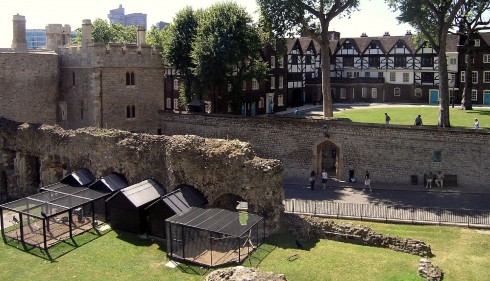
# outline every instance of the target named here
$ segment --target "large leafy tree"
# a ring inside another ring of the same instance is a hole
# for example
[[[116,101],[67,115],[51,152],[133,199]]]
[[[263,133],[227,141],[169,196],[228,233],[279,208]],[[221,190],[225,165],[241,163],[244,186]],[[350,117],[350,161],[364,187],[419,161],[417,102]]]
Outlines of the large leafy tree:
[[[449,110],[449,91],[446,54],[447,44],[447,38],[449,31],[453,26],[454,20],[458,12],[466,0],[386,0],[390,7],[400,12],[399,21],[407,23],[415,27],[430,44],[438,54],[439,67],[438,71],[439,77],[439,91],[440,95],[439,116],[439,127],[450,127]]]
[[[163,30],[157,29],[159,28],[155,25],[152,25],[150,29],[147,31],[146,40],[146,44],[156,46],[162,46],[163,42]]]
[[[93,21],[92,27],[92,35],[94,43],[136,43],[137,34],[137,30],[135,26],[130,25],[125,27],[120,24],[110,24],[105,20],[98,18]],[[77,38],[72,41],[75,43],[81,42],[82,33],[81,29],[77,29]]]
[[[265,26],[270,27],[277,37],[287,36],[292,32],[297,33],[304,32],[316,42],[318,43],[321,49],[321,56],[322,60],[321,65],[322,76],[323,108],[323,113],[325,117],[333,117],[333,113],[332,100],[330,92],[331,87],[330,82],[330,57],[329,42],[330,38],[329,33],[329,25],[332,20],[342,14],[348,14],[359,6],[359,0],[256,0],[260,8],[262,17],[266,23]]]
[[[192,46],[192,58],[195,65],[194,72],[199,80],[200,84],[213,91],[213,96],[216,96],[216,89],[229,101],[233,112],[238,113],[241,107],[243,94],[243,81],[254,78],[260,81],[265,78],[266,64],[260,59],[260,53],[262,46],[259,33],[251,17],[244,8],[232,2],[216,4],[205,10],[200,19],[195,40]],[[222,88],[226,89],[229,84],[231,88],[225,93],[221,93]],[[217,105],[215,100],[214,105],[214,111]]]
[[[490,29],[490,2],[487,0],[469,0],[464,3],[455,20],[455,24],[458,28],[456,33],[465,39],[463,46],[463,49],[465,53],[465,84],[463,91],[461,104],[463,109],[468,110],[472,110],[471,93],[473,85],[472,78],[474,55],[474,40],[477,34],[481,31]]]
[[[162,33],[163,56],[172,68],[178,71],[183,82],[183,87],[181,87],[186,103],[191,101],[193,91],[192,86],[195,81],[195,76],[192,71],[195,66],[191,56],[192,46],[197,34],[198,18],[201,13],[200,11],[194,11],[191,7],[187,7],[177,13],[172,23],[166,27]]]

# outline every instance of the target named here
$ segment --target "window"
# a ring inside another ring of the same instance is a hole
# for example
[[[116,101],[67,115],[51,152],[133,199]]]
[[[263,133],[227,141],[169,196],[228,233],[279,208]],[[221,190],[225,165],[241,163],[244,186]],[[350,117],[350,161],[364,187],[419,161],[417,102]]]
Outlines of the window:
[[[490,83],[490,71],[484,71],[483,76],[483,82],[486,83]]]
[[[392,72],[390,74],[390,81],[394,82],[395,80],[396,82],[396,73]]]
[[[422,72],[421,75],[421,82],[424,83],[433,83],[434,81],[434,73],[432,72]]]
[[[380,66],[380,58],[378,57],[369,57],[369,67],[374,68],[379,68]]]
[[[477,71],[473,71],[472,74],[472,82],[475,84],[479,83],[478,82],[478,73]]]
[[[404,83],[408,83],[409,81],[409,73],[403,73],[403,81]]]
[[[394,96],[400,96],[401,94],[400,88],[394,88]]]
[[[179,100],[180,99],[176,98],[174,100],[174,109],[178,109],[180,107],[179,104]]]
[[[283,89],[283,84],[284,82],[283,83],[283,79],[284,81],[283,76],[279,76],[279,83],[278,87],[279,89]]]
[[[171,109],[171,98],[166,98],[166,107],[167,109]]]
[[[361,94],[362,98],[367,98],[367,88],[363,87],[361,90]]]
[[[353,67],[354,65],[354,58],[352,57],[343,57],[343,66],[346,67]]]
[[[279,103],[276,105],[280,106],[284,106],[284,96],[281,94],[279,94],[277,99],[278,99],[277,103]]]
[[[384,76],[383,72],[378,72],[378,77],[381,77],[379,78],[383,77],[384,77]]]
[[[270,78],[270,89],[275,89],[275,77],[273,76],[271,77]]]
[[[420,88],[415,88],[414,95],[416,97],[421,97],[422,95],[422,89]]]
[[[80,119],[83,120],[84,118],[84,103],[82,100],[80,110]],[[66,120],[65,118],[64,120]]]
[[[483,57],[483,63],[490,63],[490,54],[484,54]]]
[[[465,82],[465,71],[461,71],[461,72],[460,76],[461,74],[460,81],[461,82]]]
[[[369,78],[370,76],[370,72],[365,72],[365,77]]]
[[[126,109],[127,109],[127,117],[128,119],[135,118],[135,105],[128,105]]]
[[[75,86],[75,80],[76,82],[75,78],[75,74],[76,73],[72,72],[72,85]]]
[[[395,60],[394,65],[396,67],[406,67],[406,57],[397,56],[396,58],[395,56]]]
[[[353,73],[355,78],[358,78],[359,76],[359,72],[355,72]]]
[[[282,56],[281,56],[277,58],[279,59],[278,60],[279,68],[284,68],[284,60]]]
[[[478,91],[474,89],[472,90],[471,99],[473,101],[477,101],[478,99],[477,92]]]
[[[376,99],[377,97],[377,88],[372,88],[371,91],[371,98]]]
[[[450,58],[450,64],[452,65],[456,65],[457,63],[457,59],[455,58]]]
[[[174,79],[173,84],[173,89],[175,90],[179,90],[179,83],[178,79]]]
[[[432,67],[433,65],[433,61],[434,63],[433,57],[427,56],[422,56],[421,59],[421,66],[424,67]]]
[[[259,89],[259,85],[258,81],[254,78],[253,80],[252,78],[252,90],[257,90]]]
[[[126,85],[135,85],[135,76],[134,72],[126,72]]]
[[[271,56],[270,66],[273,70],[276,66],[275,59],[275,56]]]
[[[465,58],[465,63],[468,63],[468,58],[471,56],[466,55]],[[474,64],[474,56],[472,59],[472,63]]]
[[[346,71],[347,77],[348,78],[352,78],[353,76],[352,72],[348,71],[347,73]]]
[[[340,99],[346,99],[346,90],[345,88],[341,88],[340,91]]]
[[[480,47],[480,39],[475,39],[474,42],[474,46],[476,47]]]

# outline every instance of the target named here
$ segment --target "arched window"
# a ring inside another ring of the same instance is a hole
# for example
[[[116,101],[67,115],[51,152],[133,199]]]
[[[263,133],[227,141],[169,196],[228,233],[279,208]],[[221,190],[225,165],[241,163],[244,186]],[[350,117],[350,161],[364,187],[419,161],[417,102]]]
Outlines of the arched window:
[[[135,76],[134,72],[126,72],[126,85],[135,85]]]
[[[414,92],[414,96],[419,97],[423,96],[422,95],[422,89],[420,88],[416,88]]]

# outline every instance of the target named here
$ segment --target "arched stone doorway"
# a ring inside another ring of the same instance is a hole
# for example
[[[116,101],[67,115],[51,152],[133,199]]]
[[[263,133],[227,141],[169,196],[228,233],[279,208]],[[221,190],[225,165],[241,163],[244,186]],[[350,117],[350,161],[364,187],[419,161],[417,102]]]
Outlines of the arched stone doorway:
[[[339,178],[340,175],[342,175],[341,170],[342,165],[341,160],[341,149],[336,144],[329,140],[324,140],[317,143],[313,149],[314,157],[314,162],[313,164],[315,172],[319,175],[324,168],[330,177]]]

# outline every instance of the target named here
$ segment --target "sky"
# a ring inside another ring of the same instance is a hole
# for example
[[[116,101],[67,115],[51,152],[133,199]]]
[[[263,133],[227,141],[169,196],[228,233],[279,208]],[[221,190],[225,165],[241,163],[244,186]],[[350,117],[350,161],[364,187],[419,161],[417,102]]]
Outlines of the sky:
[[[44,29],[47,24],[70,24],[72,31],[81,26],[82,20],[89,19],[93,21],[97,18],[108,20],[107,16],[111,9],[115,9],[122,5],[126,14],[135,13],[142,13],[147,14],[147,22],[148,28],[160,21],[171,22],[175,14],[186,6],[190,6],[195,9],[206,8],[217,2],[224,2],[220,0],[141,0],[137,1],[131,0],[88,0],[80,1],[52,0],[46,1],[32,0],[8,1],[2,0],[0,4],[0,48],[10,48],[12,41],[12,17],[17,14],[25,16],[27,29]],[[354,12],[350,18],[336,19],[330,23],[330,30],[341,32],[341,37],[358,37],[365,32],[369,36],[380,36],[387,32],[393,35],[404,35],[408,29],[414,31],[410,26],[398,23],[396,19],[397,14],[389,10],[383,0],[361,0],[360,11]],[[258,17],[256,0],[241,0],[236,2],[243,6],[256,20]]]

